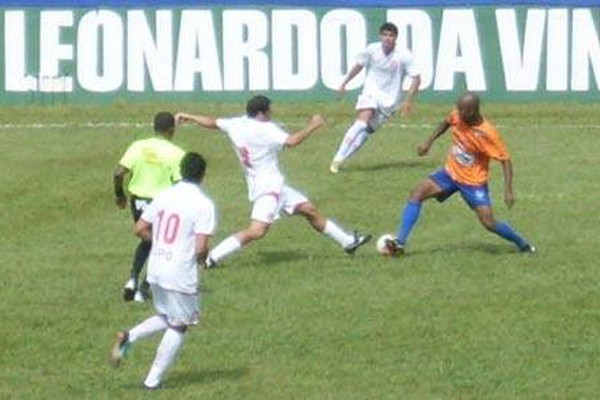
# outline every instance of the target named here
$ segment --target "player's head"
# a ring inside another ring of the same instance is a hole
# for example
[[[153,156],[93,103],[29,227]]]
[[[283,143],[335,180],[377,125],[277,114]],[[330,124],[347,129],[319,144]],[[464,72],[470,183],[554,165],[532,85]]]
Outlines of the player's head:
[[[174,134],[175,128],[175,118],[173,114],[169,112],[160,112],[155,115],[154,120],[154,129],[155,133],[170,137]]]
[[[468,125],[478,125],[481,121],[482,118],[480,114],[480,98],[476,93],[472,92],[464,92],[459,98],[456,103],[456,106],[459,113],[460,119]]]
[[[181,175],[183,180],[188,182],[199,183],[203,180],[205,174],[206,166],[206,161],[199,153],[195,152],[189,152],[185,154],[180,163],[180,169]]]
[[[380,27],[379,31],[380,39],[385,51],[391,51],[395,46],[398,35],[398,29],[396,25],[390,22],[386,22]]]
[[[246,112],[248,117],[254,118],[262,114],[263,115],[268,117],[268,115],[270,112],[270,107],[271,101],[268,97],[261,95],[256,95],[249,99],[246,105]]]

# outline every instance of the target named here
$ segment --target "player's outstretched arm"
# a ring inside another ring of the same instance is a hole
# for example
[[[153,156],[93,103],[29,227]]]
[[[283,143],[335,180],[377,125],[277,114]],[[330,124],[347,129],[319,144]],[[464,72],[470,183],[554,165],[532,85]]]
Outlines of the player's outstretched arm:
[[[449,124],[446,120],[440,123],[429,137],[421,144],[417,148],[417,152],[419,156],[423,156],[427,154],[432,146],[434,141],[446,132],[450,126],[450,122]]]
[[[340,86],[337,91],[341,95],[345,94],[346,90],[346,86],[354,77],[360,73],[364,67],[363,65],[359,64],[355,64],[349,72]]]
[[[318,115],[313,115],[304,128],[299,131],[289,135],[284,144],[287,147],[293,147],[298,145],[308,138],[311,134],[322,126],[323,126],[325,122],[322,116],[317,114]]]
[[[515,201],[512,184],[513,178],[513,174],[512,163],[510,159],[500,161],[502,167],[504,179],[504,201],[508,208],[511,208],[514,204]]]
[[[219,129],[216,122],[216,118],[202,115],[195,115],[184,113],[177,113],[175,116],[175,120],[178,125],[188,123],[193,123],[207,129]]]

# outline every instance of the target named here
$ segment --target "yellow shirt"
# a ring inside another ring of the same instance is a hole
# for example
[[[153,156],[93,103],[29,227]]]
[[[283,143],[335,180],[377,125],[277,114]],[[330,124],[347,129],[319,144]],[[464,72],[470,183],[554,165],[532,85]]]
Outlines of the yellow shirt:
[[[119,163],[123,166],[131,171],[131,178],[129,182],[128,189],[131,194],[139,197],[148,198],[154,198],[156,194],[176,181],[181,180],[180,167],[180,162],[185,152],[166,138],[158,137],[139,140],[132,143],[123,156]]]

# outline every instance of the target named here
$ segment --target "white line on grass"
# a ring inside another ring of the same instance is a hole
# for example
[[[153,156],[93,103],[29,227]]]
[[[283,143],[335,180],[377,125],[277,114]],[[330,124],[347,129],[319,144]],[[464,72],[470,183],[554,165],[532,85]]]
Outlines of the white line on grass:
[[[151,123],[133,122],[93,122],[92,121],[79,123],[8,123],[0,124],[0,130],[23,130],[54,129],[77,128],[88,129],[119,128],[127,128],[146,129],[152,125]],[[585,129],[600,129],[600,124],[562,124],[548,123],[550,124],[522,125],[518,125],[514,126],[510,124],[507,125],[501,124],[496,125],[502,129],[513,129],[517,128],[538,129],[546,129],[549,127],[556,129],[572,129],[576,130]],[[429,129],[438,125],[432,124],[412,124],[389,122],[384,126],[405,129],[418,129],[425,128]],[[279,125],[302,124],[306,120],[287,120],[285,124]]]

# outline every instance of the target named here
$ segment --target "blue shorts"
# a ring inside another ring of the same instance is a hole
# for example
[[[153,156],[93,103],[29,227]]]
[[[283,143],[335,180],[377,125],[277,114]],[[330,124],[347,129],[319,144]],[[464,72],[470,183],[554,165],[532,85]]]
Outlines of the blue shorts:
[[[452,178],[444,168],[442,168],[429,176],[441,189],[443,192],[436,196],[436,201],[443,202],[456,192],[459,191],[464,200],[472,209],[481,206],[491,206],[491,201],[487,184],[481,185],[468,185],[459,183]]]

